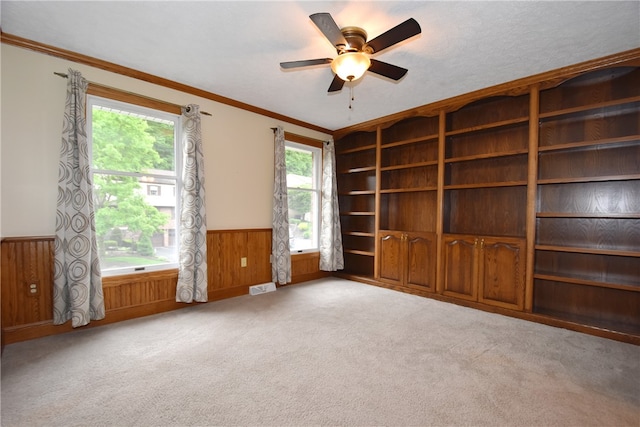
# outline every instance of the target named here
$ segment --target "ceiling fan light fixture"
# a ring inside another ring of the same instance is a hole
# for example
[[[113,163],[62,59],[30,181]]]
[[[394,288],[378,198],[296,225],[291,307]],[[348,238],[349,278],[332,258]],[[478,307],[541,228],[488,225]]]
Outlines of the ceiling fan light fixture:
[[[361,78],[370,66],[371,62],[367,54],[360,52],[343,52],[331,62],[331,67],[334,73],[344,81],[353,81]]]

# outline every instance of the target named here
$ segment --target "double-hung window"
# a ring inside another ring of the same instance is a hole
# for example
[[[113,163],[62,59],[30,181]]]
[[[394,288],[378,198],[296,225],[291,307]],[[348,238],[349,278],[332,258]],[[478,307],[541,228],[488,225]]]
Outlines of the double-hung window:
[[[178,115],[123,102],[94,96],[88,96],[87,124],[93,183],[96,231],[102,273],[107,275],[172,268],[177,268],[178,261],[181,152],[179,148],[180,119]]]
[[[322,152],[321,143],[315,146],[294,142],[286,140],[285,149],[287,176],[287,188],[289,215],[289,226],[290,248],[292,253],[315,251],[319,249],[320,210],[321,202],[321,184]]]

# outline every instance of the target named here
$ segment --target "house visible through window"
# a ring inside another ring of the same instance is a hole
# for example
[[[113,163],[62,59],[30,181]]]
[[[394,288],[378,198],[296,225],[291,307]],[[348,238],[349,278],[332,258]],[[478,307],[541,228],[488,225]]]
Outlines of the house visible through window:
[[[165,112],[94,96],[88,96],[88,136],[91,149],[92,173],[94,189],[96,231],[102,271],[104,275],[177,267],[177,249],[179,232],[176,219],[179,205],[180,150],[176,150],[180,127],[179,116]]]
[[[286,141],[285,148],[287,175],[287,192],[288,196],[290,249],[293,252],[300,252],[318,250],[319,246],[320,205],[321,189],[321,172],[322,152],[321,148],[293,142]]]
[[[158,185],[147,185],[147,195],[152,196],[160,196],[161,194],[161,187]]]

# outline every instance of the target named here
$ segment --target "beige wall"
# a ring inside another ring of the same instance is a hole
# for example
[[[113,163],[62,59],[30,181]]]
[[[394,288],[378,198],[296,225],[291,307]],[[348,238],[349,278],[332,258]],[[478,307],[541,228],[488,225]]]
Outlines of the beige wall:
[[[101,70],[11,46],[1,45],[1,105],[0,228],[2,237],[54,235],[57,188],[57,170],[61,129],[67,81],[52,72],[67,72],[68,68],[79,70],[87,80],[127,91],[181,105],[192,103],[199,104],[201,111],[212,113],[212,117],[202,116],[202,128],[207,198],[207,229],[269,228],[271,224],[271,203],[273,172],[273,133],[270,128],[281,124],[286,131],[318,139],[328,139],[328,135],[184,93]]]

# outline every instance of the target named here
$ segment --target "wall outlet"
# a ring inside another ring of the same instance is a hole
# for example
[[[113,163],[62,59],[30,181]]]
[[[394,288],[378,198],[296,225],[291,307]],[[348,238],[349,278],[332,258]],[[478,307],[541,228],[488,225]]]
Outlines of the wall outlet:
[[[30,296],[34,297],[39,296],[40,291],[40,287],[38,282],[36,281],[31,281],[25,283],[26,292],[28,296]]]
[[[246,257],[242,257],[241,260],[241,267],[247,267],[247,259]]]

